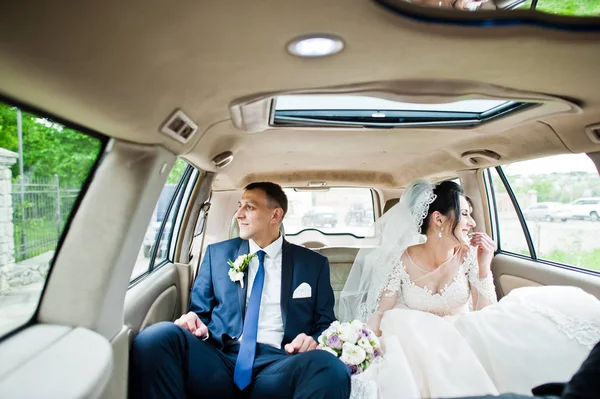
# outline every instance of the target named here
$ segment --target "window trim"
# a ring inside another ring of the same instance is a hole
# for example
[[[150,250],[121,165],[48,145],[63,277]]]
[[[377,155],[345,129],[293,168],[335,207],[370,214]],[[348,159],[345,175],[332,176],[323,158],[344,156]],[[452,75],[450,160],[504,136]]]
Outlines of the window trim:
[[[488,209],[490,218],[492,237],[498,244],[498,249],[496,250],[496,254],[500,249],[500,243],[499,245],[501,239],[500,235],[498,214],[497,209],[497,205],[495,192],[493,186],[493,182],[490,168],[485,170],[484,177],[484,186],[488,200]]]
[[[400,110],[354,109],[350,110],[336,109],[326,109],[318,110],[306,109],[278,110],[274,109],[270,118],[270,125],[277,127],[319,127],[323,128],[334,127],[379,128],[398,128],[429,127],[448,128],[463,127],[467,128],[480,126],[506,116],[541,105],[540,103],[515,102],[507,100],[505,103],[482,112],[450,111]],[[373,114],[382,114],[382,118]]]
[[[517,200],[513,190],[500,165],[495,167],[495,168],[510,198],[517,215],[525,236],[530,253],[530,258],[537,261],[537,253],[527,225],[523,214]],[[498,242],[498,247],[500,251],[501,249],[500,242]],[[502,250],[504,252],[510,252],[506,251]]]
[[[147,273],[149,274],[162,266],[166,263],[170,261],[170,249],[172,237],[175,230],[174,220],[175,220],[179,212],[180,205],[183,200],[183,197],[186,191],[182,191],[184,186],[187,186],[191,172],[192,167],[188,164],[182,175],[167,209],[166,213],[166,217],[162,220],[157,237],[153,246]],[[157,255],[167,222],[172,217],[171,223],[172,225],[171,230],[171,234],[167,243],[167,247],[169,250],[165,258],[160,260],[158,264],[156,263]],[[173,207],[176,207],[175,212],[171,214]]]
[[[181,227],[186,208],[187,208],[193,190],[199,176],[199,171],[188,164],[188,168],[192,171],[190,172],[185,185],[185,189],[182,194],[181,198],[177,205],[177,208],[174,214],[175,219],[172,223],[172,229],[167,246],[168,250],[166,258],[157,265],[155,263],[154,271],[169,262],[174,263],[175,245],[178,241]],[[183,206],[185,201],[185,206]],[[174,236],[176,236],[174,241]]]

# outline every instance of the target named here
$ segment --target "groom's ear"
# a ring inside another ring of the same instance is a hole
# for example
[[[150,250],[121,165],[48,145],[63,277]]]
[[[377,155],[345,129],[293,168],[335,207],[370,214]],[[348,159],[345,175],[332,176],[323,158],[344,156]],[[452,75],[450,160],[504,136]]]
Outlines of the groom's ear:
[[[272,217],[272,221],[277,223],[281,223],[284,215],[283,209],[279,207],[278,207],[274,209],[273,210]]]

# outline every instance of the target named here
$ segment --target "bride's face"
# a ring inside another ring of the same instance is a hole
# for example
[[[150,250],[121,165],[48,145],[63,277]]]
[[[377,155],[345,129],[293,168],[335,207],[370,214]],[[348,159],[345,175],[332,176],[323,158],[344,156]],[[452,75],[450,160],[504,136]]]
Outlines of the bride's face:
[[[457,237],[462,245],[469,245],[470,241],[468,235],[471,229],[472,229],[477,225],[471,215],[472,209],[468,202],[464,196],[460,196],[459,199],[460,211],[459,220],[454,232],[455,237]]]

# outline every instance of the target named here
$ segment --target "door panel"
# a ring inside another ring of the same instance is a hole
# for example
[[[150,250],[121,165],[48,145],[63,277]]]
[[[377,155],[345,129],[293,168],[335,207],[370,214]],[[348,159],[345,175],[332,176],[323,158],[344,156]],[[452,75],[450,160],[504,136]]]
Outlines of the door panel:
[[[586,272],[529,260],[506,254],[499,254],[494,257],[492,264],[492,269],[499,297],[506,295],[512,290],[519,287],[543,285],[567,285],[579,287],[600,299],[600,277]]]
[[[131,328],[133,336],[147,326],[160,321],[172,321],[181,315],[183,306],[181,301],[186,300],[185,306],[187,307],[187,297],[189,293],[189,277],[182,277],[183,273],[189,276],[189,271],[185,272],[186,268],[182,267],[178,268],[175,264],[167,263],[130,288],[126,294],[124,314],[125,324]],[[186,285],[182,286],[182,280]]]
[[[113,371],[107,388],[103,396],[104,399],[127,399],[128,381],[129,353],[129,346],[131,334],[131,329],[125,326],[122,329],[111,341],[113,357]]]

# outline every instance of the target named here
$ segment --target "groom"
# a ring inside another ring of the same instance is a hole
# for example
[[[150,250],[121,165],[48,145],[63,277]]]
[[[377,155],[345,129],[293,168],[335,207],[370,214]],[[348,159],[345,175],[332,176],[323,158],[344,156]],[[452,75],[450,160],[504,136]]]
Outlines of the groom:
[[[334,356],[324,351],[316,350],[316,339],[334,320],[334,296],[330,281],[329,265],[326,258],[308,249],[288,243],[280,233],[280,226],[287,209],[287,197],[278,184],[264,182],[248,184],[243,194],[236,215],[241,237],[208,246],[192,291],[189,312],[174,322],[157,323],[143,330],[134,340],[131,352],[131,397],[142,398],[348,398],[350,394],[350,376],[347,366]],[[228,260],[235,262],[241,255],[254,255],[242,275],[229,274]]]

